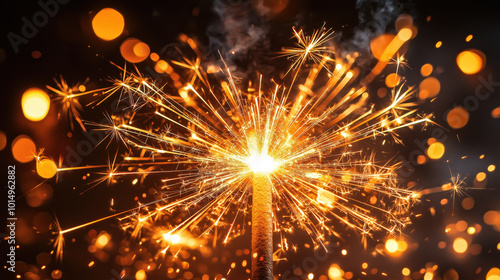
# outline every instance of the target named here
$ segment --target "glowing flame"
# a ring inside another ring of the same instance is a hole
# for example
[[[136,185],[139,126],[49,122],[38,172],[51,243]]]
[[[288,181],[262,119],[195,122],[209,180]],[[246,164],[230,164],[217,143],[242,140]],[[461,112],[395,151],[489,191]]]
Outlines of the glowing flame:
[[[279,166],[279,163],[266,153],[256,153],[258,154],[253,154],[249,156],[246,160],[247,164],[254,173],[271,173],[276,170]]]

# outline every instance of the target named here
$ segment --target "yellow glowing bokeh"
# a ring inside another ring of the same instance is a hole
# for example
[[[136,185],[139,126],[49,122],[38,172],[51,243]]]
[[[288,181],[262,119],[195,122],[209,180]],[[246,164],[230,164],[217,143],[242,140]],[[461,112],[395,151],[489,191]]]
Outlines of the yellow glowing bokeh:
[[[168,63],[164,60],[159,60],[155,65],[155,71],[159,72],[157,73],[162,73],[166,72],[171,68]]]
[[[442,41],[438,41],[435,45],[436,48],[440,48],[442,45]]]
[[[469,114],[467,110],[466,110],[462,107],[456,107],[449,111],[449,112],[446,117],[446,119],[450,127],[457,129],[464,127],[468,122],[469,118]]]
[[[427,154],[430,159],[434,159],[435,160],[439,159],[444,155],[445,149],[444,145],[442,143],[438,142],[433,142],[429,147],[427,151]]]
[[[142,269],[141,269],[137,271],[135,275],[135,279],[138,280],[146,280],[147,278],[147,276],[144,270]]]
[[[398,247],[398,251],[403,252],[407,250],[408,249],[408,245],[407,242],[403,241],[405,240],[401,240],[397,242]]]
[[[36,147],[34,143],[29,137],[24,135],[21,135],[14,139],[12,143],[12,154],[15,160],[19,162],[24,163],[28,162],[34,159],[36,154]]]
[[[96,35],[100,38],[104,40],[109,41],[114,39],[121,35],[124,29],[125,23],[124,18],[121,13],[111,8],[104,8],[96,14],[92,21],[92,27]]]
[[[410,269],[409,269],[405,267],[405,268],[402,269],[402,274],[405,276],[409,276],[411,272]]]
[[[133,48],[133,52],[136,56],[141,57],[148,57],[150,53],[150,49],[148,45],[147,44],[143,42],[138,42],[140,43],[135,44]]]
[[[420,72],[421,70],[421,75],[425,77],[430,75],[431,74],[433,70],[433,66],[431,64],[427,63],[422,66]]]
[[[332,265],[329,269],[328,271],[328,275],[331,280],[339,280],[341,279],[343,275],[343,271],[336,265]]]
[[[490,172],[493,172],[496,168],[496,166],[494,165],[489,165],[487,169],[489,173]],[[1,151],[1,147],[0,149]]]
[[[486,179],[486,173],[484,172],[480,172],[476,175],[476,179],[479,183],[480,182]]]
[[[30,88],[24,92],[21,102],[24,116],[29,120],[34,121],[38,121],[43,120],[49,111],[50,107],[50,99],[48,95],[42,90],[38,88]]]
[[[485,57],[483,53],[477,50],[468,50],[462,52],[457,56],[456,60],[457,64],[462,72],[469,75],[474,74],[480,71],[484,67],[485,63]]]
[[[37,160],[36,169],[38,175],[43,178],[48,179],[52,178],[57,172],[57,167],[54,161],[50,159],[46,158],[45,158],[38,161]]]
[[[473,36],[472,34],[471,34],[467,36],[465,40],[467,41],[465,42],[468,42],[472,40]]]
[[[386,77],[385,82],[387,86],[387,87],[391,88],[395,87],[400,84],[401,80],[401,78],[398,74],[394,73],[391,73]]]
[[[486,280],[500,280],[500,269],[496,267],[492,267],[488,272],[486,276]]]
[[[453,243],[453,249],[458,253],[463,253],[467,250],[468,246],[468,242],[464,239],[459,237],[455,239]]]
[[[138,63],[143,61],[149,57],[150,51],[149,46],[145,43],[135,38],[128,38],[120,45],[120,52],[123,58],[132,63]]]
[[[398,242],[394,239],[388,239],[385,244],[385,246],[386,250],[390,253],[395,253],[398,249]]]
[[[408,41],[412,36],[412,30],[409,28],[403,28],[398,32],[397,36],[403,41]]]
[[[467,233],[471,235],[475,234],[476,233],[476,229],[474,227],[470,227],[467,229]]]
[[[107,245],[110,240],[110,237],[107,233],[99,235],[99,236],[96,241],[96,246],[101,247],[103,247]]]

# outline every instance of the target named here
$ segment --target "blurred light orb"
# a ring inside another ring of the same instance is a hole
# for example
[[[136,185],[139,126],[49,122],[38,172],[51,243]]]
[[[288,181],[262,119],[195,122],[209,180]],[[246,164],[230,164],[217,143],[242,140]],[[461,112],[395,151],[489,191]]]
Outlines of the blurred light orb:
[[[96,246],[100,248],[105,247],[107,245],[111,238],[109,234],[105,233],[101,233],[96,240]]]
[[[500,107],[496,107],[496,108],[492,110],[491,115],[492,117],[496,119],[499,118],[500,118]]]
[[[120,52],[123,58],[128,61],[132,63],[138,63],[143,61],[150,56],[150,50],[149,46],[145,43],[135,38],[130,37],[126,39],[120,46]]]
[[[48,113],[50,108],[50,99],[48,95],[42,90],[38,88],[30,88],[24,92],[21,102],[23,113],[26,118],[31,121],[39,121],[43,120]]]
[[[485,55],[481,52],[472,48],[471,50],[467,50],[460,53],[456,58],[456,62],[461,71],[466,74],[470,75],[475,74],[481,70],[482,70],[485,64]]]
[[[419,93],[419,97],[420,99],[433,98],[433,97],[437,96],[440,91],[441,87],[439,80],[433,77],[427,77],[420,83],[419,88],[420,92]]]
[[[420,71],[422,76],[425,77],[429,76],[431,73],[432,75],[433,67],[431,64],[427,63],[422,66]]]
[[[468,247],[468,243],[465,239],[458,237],[460,238],[456,238],[453,243],[453,248],[455,251],[456,252],[461,254],[462,253],[466,252],[466,251]]]
[[[52,270],[51,277],[54,279],[59,279],[61,278],[63,274],[61,270],[54,270],[53,272]]]
[[[135,275],[136,280],[146,280],[147,278],[147,276],[144,270],[142,269],[141,269],[137,271]]]
[[[386,77],[385,82],[388,88],[393,88],[400,84],[401,80],[401,78],[398,74],[394,73],[391,73]]]
[[[338,280],[342,279],[343,275],[343,271],[337,266],[339,265],[333,265],[329,268],[328,273],[328,275],[331,280]]]
[[[469,119],[469,114],[467,110],[462,107],[456,107],[449,111],[446,117],[447,123],[448,121],[449,126],[455,129],[459,129],[463,127],[468,123]]]
[[[388,239],[385,244],[385,246],[386,250],[390,253],[395,253],[398,249],[398,242],[394,239]]]
[[[124,29],[125,23],[124,18],[121,13],[111,8],[104,8],[96,14],[92,21],[92,27],[96,35],[103,40],[109,41],[114,39],[121,35]]]
[[[409,276],[411,272],[410,269],[409,269],[405,267],[405,268],[402,269],[402,274],[405,276]]]
[[[500,269],[496,267],[492,267],[488,272],[486,276],[486,280],[500,280]]]
[[[484,172],[479,172],[476,176],[476,178],[475,179],[480,182],[486,179],[486,173]]]
[[[28,136],[24,135],[18,135],[20,136],[16,137],[12,143],[12,154],[15,160],[22,163],[26,163],[34,159],[36,154],[36,147],[33,141]]]
[[[412,38],[412,30],[409,28],[403,28],[397,33],[397,37],[401,40],[405,42]]]
[[[444,145],[442,143],[438,142],[433,142],[429,147],[427,151],[427,154],[430,159],[434,159],[435,160],[439,159],[444,155],[445,149]]]
[[[38,160],[36,166],[36,170],[38,175],[43,178],[48,179],[52,178],[57,172],[57,167],[54,161],[50,159],[46,158],[42,158],[44,159]]]

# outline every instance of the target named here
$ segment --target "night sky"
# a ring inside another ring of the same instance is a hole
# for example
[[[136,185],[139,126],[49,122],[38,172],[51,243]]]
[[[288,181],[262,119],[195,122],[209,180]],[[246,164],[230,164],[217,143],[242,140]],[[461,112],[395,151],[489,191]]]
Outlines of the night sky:
[[[421,190],[439,188],[458,176],[465,181],[462,193],[446,190],[424,195],[413,208],[412,224],[403,230],[402,239],[409,245],[403,252],[389,253],[385,248],[387,233],[378,232],[363,245],[361,234],[346,228],[340,231],[341,237],[328,237],[332,250],[326,253],[322,249],[314,250],[309,236],[298,229],[289,241],[297,245],[297,251],[286,252],[274,267],[275,279],[306,279],[311,273],[315,279],[328,279],[328,270],[336,264],[344,273],[344,279],[486,279],[489,270],[500,265],[500,179],[498,175],[500,164],[500,116],[491,112],[500,106],[500,21],[493,1],[357,1],[341,0],[319,1],[291,0],[283,11],[269,18],[262,17],[254,7],[258,1],[237,0],[203,1],[42,1],[3,1],[0,6],[1,131],[6,137],[7,144],[0,152],[3,182],[7,181],[7,166],[16,165],[16,207],[17,227],[16,274],[2,268],[2,279],[15,279],[17,274],[23,279],[134,279],[138,270],[147,270],[147,279],[250,279],[249,266],[241,267],[244,260],[250,261],[250,229],[225,245],[207,240],[206,250],[185,249],[178,260],[159,261],[153,269],[144,269],[152,253],[141,251],[128,234],[120,229],[119,222],[114,218],[67,233],[63,262],[57,262],[52,253],[52,242],[57,235],[52,224],[56,217],[63,229],[72,227],[135,207],[140,196],[158,186],[158,177],[152,176],[132,188],[129,178],[111,184],[103,183],[93,187],[83,178],[103,170],[66,172],[46,181],[37,175],[35,161],[21,163],[12,158],[11,142],[20,135],[28,135],[44,155],[66,166],[104,164],[122,149],[116,144],[91,146],[92,150],[82,156],[72,157],[81,141],[93,142],[91,134],[82,132],[80,125],[65,118],[57,119],[58,107],[53,105],[44,120],[35,123],[24,118],[20,99],[26,89],[35,87],[47,90],[46,85],[55,87],[61,75],[71,86],[89,79],[85,86],[89,90],[109,86],[109,79],[120,77],[121,71],[114,65],[123,66],[126,62],[120,53],[120,44],[130,36],[141,40],[164,59],[175,59],[175,49],[180,33],[196,39],[206,61],[218,61],[219,50],[243,80],[254,79],[257,72],[279,80],[290,63],[284,58],[275,58],[283,46],[293,46],[292,26],[311,32],[324,24],[341,34],[334,38],[345,52],[359,52],[360,71],[368,71],[375,63],[368,46],[370,39],[383,33],[396,33],[395,21],[401,13],[410,15],[419,34],[407,44],[405,58],[408,65],[402,70],[408,86],[414,86],[417,92],[422,81],[421,67],[428,63],[434,67],[430,76],[440,80],[440,89],[437,97],[418,101],[421,115],[432,113],[434,124],[400,132],[403,145],[394,145],[389,149],[394,161],[401,162],[400,183]],[[230,44],[226,41],[228,32],[217,12],[222,6],[235,13],[227,16],[258,28],[260,39],[252,45],[241,45],[247,52],[229,56]],[[103,8],[114,8],[125,18],[125,29],[119,37],[110,41],[100,40],[91,27],[92,18]],[[476,74],[465,75],[456,64],[457,54],[470,49],[481,51],[486,58],[484,68]],[[445,145],[445,153],[440,159],[417,163],[416,156],[425,154],[431,136]],[[45,2],[58,3],[44,22],[23,36],[23,26],[42,10]],[[94,108],[86,107],[81,113],[82,119],[97,122],[104,118],[104,112],[114,110],[112,99]],[[446,118],[449,110],[457,106],[465,108],[469,117],[467,124],[461,129],[451,128]],[[149,58],[135,65],[146,76],[163,79],[153,71],[155,63]],[[376,89],[384,86],[385,72],[367,87],[377,103]],[[97,236],[107,233],[112,238],[105,247],[92,251]],[[456,253],[452,246],[457,237],[467,239],[468,249],[463,253]],[[7,210],[7,188],[2,182],[2,217]],[[124,248],[136,252],[136,260],[125,265],[121,259],[129,256]],[[7,253],[6,241],[1,241],[2,260]],[[486,179],[478,181],[476,174],[486,173]],[[93,101],[91,97],[82,98],[83,104]],[[497,215],[493,222],[486,215]],[[411,272],[406,277],[404,267]]]

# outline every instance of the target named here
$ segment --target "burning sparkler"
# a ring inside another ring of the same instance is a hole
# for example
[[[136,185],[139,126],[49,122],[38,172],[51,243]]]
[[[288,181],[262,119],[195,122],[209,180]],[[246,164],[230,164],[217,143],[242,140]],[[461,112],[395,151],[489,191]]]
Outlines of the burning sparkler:
[[[409,223],[409,208],[418,196],[413,191],[400,187],[395,172],[398,165],[380,159],[375,146],[378,140],[396,136],[396,130],[431,121],[426,117],[418,117],[411,101],[412,89],[394,88],[388,106],[370,105],[366,85],[383,70],[402,44],[411,38],[411,30],[403,28],[385,50],[378,63],[366,77],[359,77],[354,54],[345,58],[334,57],[334,47],[325,47],[332,37],[332,31],[323,28],[309,37],[294,29],[295,36],[298,40],[297,48],[284,49],[284,54],[293,60],[288,86],[266,81],[261,75],[259,81],[244,86],[237,82],[226,64],[209,75],[198,59],[171,62],[170,79],[185,82],[160,85],[138,73],[122,69],[125,74],[100,96],[107,98],[117,92],[134,100],[128,114],[108,117],[109,123],[96,125],[127,146],[123,161],[112,165],[101,181],[122,176],[162,176],[161,198],[141,205],[133,210],[119,213],[69,229],[59,231],[59,245],[64,233],[119,215],[125,230],[130,230],[133,236],[143,236],[158,244],[164,244],[165,237],[180,236],[187,232],[202,237],[221,227],[226,228],[221,242],[226,243],[231,237],[244,233],[245,216],[250,208],[252,212],[252,255],[254,279],[272,279],[273,232],[281,232],[278,247],[284,251],[289,247],[283,234],[300,228],[309,233],[317,246],[323,245],[325,236],[332,234],[339,236],[337,220],[366,236],[379,229],[394,235]],[[180,211],[191,212],[179,224],[169,225],[157,217],[174,214]],[[165,253],[170,245],[162,245],[161,252]],[[59,172],[75,169],[60,167]],[[315,63],[306,69],[309,60]]]

